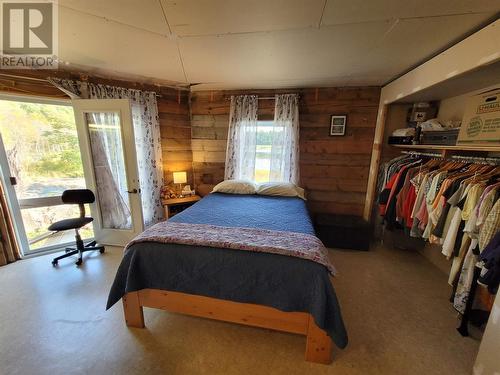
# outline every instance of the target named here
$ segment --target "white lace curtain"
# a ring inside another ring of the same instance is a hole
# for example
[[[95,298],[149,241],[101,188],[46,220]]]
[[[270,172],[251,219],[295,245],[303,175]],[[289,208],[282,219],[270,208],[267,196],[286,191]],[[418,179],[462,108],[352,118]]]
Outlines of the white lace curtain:
[[[225,169],[225,179],[245,179],[254,180],[255,170],[257,127],[258,97],[255,95],[244,95],[240,96],[232,96],[231,99],[229,125]]]
[[[120,154],[123,154],[122,150],[121,137],[119,126],[119,117],[114,113],[93,113],[87,115],[87,120],[89,124],[89,134],[90,144],[93,162],[93,168],[96,181],[97,198],[100,206],[103,228],[122,229],[129,229],[131,225],[131,216],[124,161]]]
[[[270,170],[270,181],[289,182],[298,185],[299,181],[299,102],[299,98],[297,94],[275,95],[275,106],[274,123],[273,125]]]
[[[163,214],[160,198],[160,193],[163,181],[161,142],[156,93],[77,81],[54,78],[49,78],[50,82],[66,93],[72,98],[99,99],[129,99],[131,102],[133,123],[138,166],[144,224],[148,226],[162,220]]]
[[[241,179],[256,180],[256,160],[258,164],[257,169],[265,175],[269,174],[269,181],[276,182],[291,182],[298,185],[299,179],[299,122],[298,95],[294,94],[275,95],[275,113],[272,125],[264,125],[260,127],[257,119],[258,109],[258,97],[253,95],[245,96],[231,96],[230,119],[225,169],[225,179]],[[267,154],[265,148],[261,149],[259,159],[257,160],[258,132],[263,132],[270,143],[270,149]]]

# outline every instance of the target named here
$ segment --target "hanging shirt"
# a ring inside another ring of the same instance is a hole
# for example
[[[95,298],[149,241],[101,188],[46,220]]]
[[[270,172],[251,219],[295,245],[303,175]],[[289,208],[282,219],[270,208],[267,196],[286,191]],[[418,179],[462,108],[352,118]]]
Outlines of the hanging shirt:
[[[467,199],[464,205],[464,207],[462,211],[462,220],[468,220],[472,212],[472,211],[476,206],[478,202],[481,195],[485,189],[485,187],[482,183],[480,184],[474,184],[470,190],[467,196]]]
[[[439,199],[438,194],[441,189],[441,186],[448,172],[446,171],[441,172],[437,173],[433,180],[428,194],[426,199],[428,218],[424,231],[422,235],[423,238],[428,239],[431,233],[433,226],[434,225],[430,216],[434,208],[435,199]]]
[[[480,230],[479,235],[479,249],[483,250],[500,229],[500,199],[497,199],[496,202],[488,214]]]
[[[477,239],[473,239],[469,247],[465,257],[455,293],[454,300],[453,304],[455,308],[459,313],[464,314],[467,303],[469,297],[474,275],[474,270],[477,259],[474,253],[474,249],[476,248],[478,243]]]
[[[480,275],[478,279],[478,283],[487,286],[490,293],[495,294],[497,293],[500,282],[500,231],[498,231],[484,250],[480,255],[481,263],[480,265],[482,269]]]
[[[477,216],[478,217],[477,222],[477,226],[481,226],[486,218],[496,200],[496,199],[500,185],[500,183],[491,185],[486,188],[480,199],[480,208],[478,209]]]
[[[452,212],[453,216],[450,221],[449,227],[446,233],[446,236],[443,243],[442,252],[447,258],[451,257],[453,253],[455,243],[457,236],[458,231],[461,221],[461,209],[458,204],[465,197],[466,197],[472,185],[467,185],[460,189],[450,198],[450,204],[451,202],[454,208]]]
[[[444,233],[446,233],[445,229],[447,221],[449,225],[448,217],[450,213],[450,209],[452,208],[452,201],[449,201],[452,197],[459,189],[463,188],[462,182],[466,177],[462,177],[454,180],[446,190],[443,194],[443,199],[444,197],[445,202],[438,220],[432,234],[438,238],[442,238]]]

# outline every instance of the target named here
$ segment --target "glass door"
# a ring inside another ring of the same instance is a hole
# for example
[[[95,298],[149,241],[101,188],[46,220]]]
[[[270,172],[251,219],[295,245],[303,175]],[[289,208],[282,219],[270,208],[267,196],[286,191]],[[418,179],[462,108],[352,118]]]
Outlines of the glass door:
[[[73,101],[73,105],[83,159],[83,166],[87,185],[96,193],[97,201],[92,207],[95,223],[94,227],[96,240],[101,244],[123,246],[143,230],[143,223],[134,136],[130,104],[127,99],[116,99],[96,100],[81,99]]]
[[[16,232],[23,254],[60,248],[74,242],[74,231],[50,232],[47,228],[52,222],[79,216],[78,206],[64,205],[60,197],[65,189],[86,188],[76,126],[70,101],[57,101],[9,96],[1,96],[0,101],[0,172],[15,225]],[[94,237],[92,225],[86,225],[81,232],[82,238],[87,239]]]

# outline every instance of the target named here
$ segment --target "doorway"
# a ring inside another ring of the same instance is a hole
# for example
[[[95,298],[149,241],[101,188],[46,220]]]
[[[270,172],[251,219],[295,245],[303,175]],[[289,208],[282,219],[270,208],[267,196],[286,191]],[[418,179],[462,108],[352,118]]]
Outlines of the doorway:
[[[142,211],[141,192],[138,175],[137,154],[132,117],[131,107],[128,99],[76,99],[72,101],[83,160],[83,169],[87,186],[96,193],[96,201],[91,208],[94,219],[94,227],[96,238],[100,244],[124,246],[144,229]]]
[[[16,233],[24,255],[60,248],[74,242],[74,231],[67,231],[55,233],[47,230],[48,226],[55,221],[78,216],[79,212],[77,206],[62,204],[61,195],[64,190],[82,188],[86,187],[80,150],[73,109],[70,101],[51,101],[2,96],[0,100],[0,162],[3,181],[14,220]],[[88,225],[81,229],[82,238],[87,239],[93,238],[94,234],[92,225]]]

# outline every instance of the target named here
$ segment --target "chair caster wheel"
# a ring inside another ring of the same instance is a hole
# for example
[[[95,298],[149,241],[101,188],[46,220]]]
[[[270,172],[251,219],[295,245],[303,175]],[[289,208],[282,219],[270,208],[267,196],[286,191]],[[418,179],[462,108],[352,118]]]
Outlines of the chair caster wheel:
[[[103,249],[100,249],[99,251],[102,255],[105,251],[104,247]]]
[[[58,261],[54,260],[52,262],[53,267],[56,267],[58,265]]]
[[[80,266],[82,263],[82,259],[78,259],[75,263],[75,265]]]

